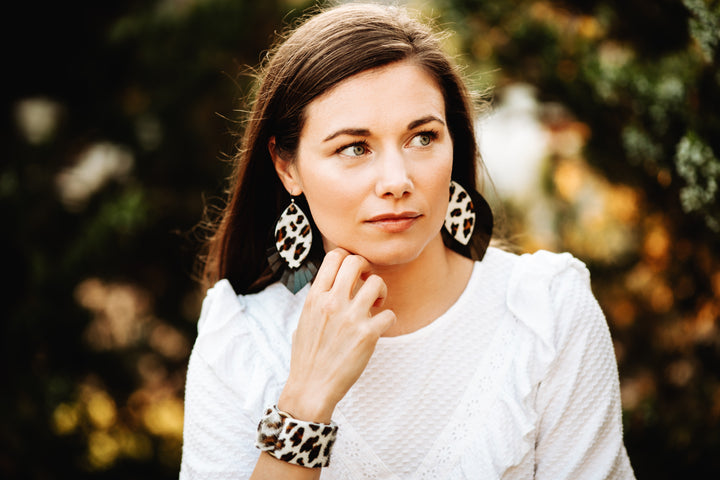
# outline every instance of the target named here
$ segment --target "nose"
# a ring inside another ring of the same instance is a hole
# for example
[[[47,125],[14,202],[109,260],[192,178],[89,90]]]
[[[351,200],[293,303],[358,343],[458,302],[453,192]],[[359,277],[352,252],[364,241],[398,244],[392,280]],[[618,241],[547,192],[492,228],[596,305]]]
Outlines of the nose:
[[[378,167],[379,171],[376,186],[376,194],[381,197],[390,197],[399,199],[411,192],[414,187],[407,168],[406,161],[401,152],[393,150],[384,152],[378,163]]]

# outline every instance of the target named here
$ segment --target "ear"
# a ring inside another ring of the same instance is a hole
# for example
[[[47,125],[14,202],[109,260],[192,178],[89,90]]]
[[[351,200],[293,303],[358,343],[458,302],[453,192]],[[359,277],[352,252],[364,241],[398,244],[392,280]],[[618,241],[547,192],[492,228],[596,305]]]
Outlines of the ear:
[[[286,189],[291,196],[296,196],[301,194],[303,190],[295,164],[289,160],[283,159],[278,148],[277,148],[274,135],[268,142],[268,149],[278,176]]]

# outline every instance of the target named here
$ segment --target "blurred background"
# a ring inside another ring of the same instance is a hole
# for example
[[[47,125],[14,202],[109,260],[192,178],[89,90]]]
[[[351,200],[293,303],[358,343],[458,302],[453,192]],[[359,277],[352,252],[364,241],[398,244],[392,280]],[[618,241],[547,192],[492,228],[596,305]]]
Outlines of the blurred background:
[[[248,66],[256,66],[279,32],[311,4],[298,0],[139,0],[14,3],[4,16],[4,76],[0,184],[4,282],[0,339],[0,478],[176,479],[180,463],[185,371],[203,295],[192,276],[202,210],[222,195],[251,77]],[[489,102],[477,122],[482,153],[495,184],[494,204],[505,211],[509,237],[521,251],[569,251],[587,263],[593,275],[593,288],[607,316],[620,367],[626,445],[638,479],[720,478],[720,194],[720,0],[438,0],[410,3],[454,33],[446,41],[473,85]]]

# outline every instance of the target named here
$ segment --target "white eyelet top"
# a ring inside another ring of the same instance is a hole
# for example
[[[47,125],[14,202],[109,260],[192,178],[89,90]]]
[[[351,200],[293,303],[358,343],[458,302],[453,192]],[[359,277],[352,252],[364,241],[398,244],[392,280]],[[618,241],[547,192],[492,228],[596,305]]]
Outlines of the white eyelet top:
[[[336,409],[333,419],[340,427],[329,467],[322,470],[321,479],[634,479],[623,442],[617,367],[606,321],[589,288],[589,276],[584,266],[570,255],[545,253],[517,256],[491,247],[482,261],[475,264],[470,281],[455,304],[428,326],[407,335],[381,338],[367,368]],[[291,337],[303,306],[308,287],[294,296],[278,283],[257,294],[237,296],[225,279],[210,289],[204,302],[188,370],[185,403],[185,425],[181,479],[244,479],[250,476],[260,453],[254,446],[257,424],[266,406],[276,403],[289,371]]]

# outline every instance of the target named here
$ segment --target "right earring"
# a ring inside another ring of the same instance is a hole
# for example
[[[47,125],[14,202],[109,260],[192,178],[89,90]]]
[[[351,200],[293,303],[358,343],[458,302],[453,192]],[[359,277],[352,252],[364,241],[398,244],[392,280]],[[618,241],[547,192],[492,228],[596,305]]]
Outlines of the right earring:
[[[474,189],[467,190],[455,181],[451,181],[449,189],[449,202],[444,224],[443,239],[448,247],[466,257],[475,260],[482,260],[489,245],[494,223],[492,212],[486,200]]]
[[[294,295],[308,283],[311,282],[318,270],[318,264],[310,254],[313,247],[313,230],[309,218],[292,197],[291,203],[282,213],[276,222],[273,234],[273,244],[267,251],[269,265],[274,273],[280,275],[279,279]]]

